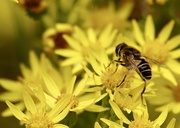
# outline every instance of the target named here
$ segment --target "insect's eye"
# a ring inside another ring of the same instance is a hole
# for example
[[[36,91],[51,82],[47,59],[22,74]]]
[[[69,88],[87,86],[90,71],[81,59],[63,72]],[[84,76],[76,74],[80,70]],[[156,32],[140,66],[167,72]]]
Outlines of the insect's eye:
[[[117,45],[115,50],[116,56],[121,56],[121,50],[127,45],[124,43],[119,43],[121,44]]]

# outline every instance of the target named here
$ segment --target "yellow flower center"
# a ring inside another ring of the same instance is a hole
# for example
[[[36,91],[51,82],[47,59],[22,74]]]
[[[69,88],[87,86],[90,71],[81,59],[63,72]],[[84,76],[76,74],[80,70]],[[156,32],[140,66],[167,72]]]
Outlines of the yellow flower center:
[[[137,107],[138,104],[136,102],[129,94],[129,91],[128,94],[122,94],[118,92],[113,95],[115,96],[114,100],[119,107],[126,111],[132,110]]]
[[[130,83],[132,79],[131,80],[132,76],[130,72],[129,74],[126,68],[121,66],[122,65],[116,66],[117,63],[112,63],[114,62],[110,63],[105,69],[105,72],[102,74],[101,79],[104,87],[112,90],[117,87],[119,86],[122,87],[129,87]],[[124,79],[125,75],[128,74],[126,78]],[[124,80],[124,81],[122,84],[123,78]]]
[[[180,85],[176,86],[173,90],[173,93],[175,101],[180,102]]]
[[[32,116],[28,121],[29,122],[27,122],[25,127],[28,128],[53,128],[53,121],[52,123],[46,115],[37,113],[37,114]]]
[[[169,51],[165,45],[160,42],[156,41],[152,42],[147,42],[145,46],[143,46],[144,48],[142,54],[143,52],[143,55],[148,57],[160,63],[160,64],[164,64],[167,60],[169,55]]]
[[[153,123],[155,122],[152,122],[143,116],[140,117],[136,119],[130,123],[128,128],[153,128]]]
[[[71,109],[72,109],[78,106],[79,101],[77,97],[73,95],[70,100],[70,103],[72,103]],[[68,94],[63,93],[65,94],[63,94],[57,98],[56,103],[65,96]]]

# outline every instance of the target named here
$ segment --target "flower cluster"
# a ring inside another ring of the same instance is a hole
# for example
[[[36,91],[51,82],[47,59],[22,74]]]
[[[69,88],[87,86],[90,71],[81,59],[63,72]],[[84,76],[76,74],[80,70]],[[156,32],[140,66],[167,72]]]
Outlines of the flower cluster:
[[[0,78],[0,85],[5,91],[0,94],[0,100],[6,103],[7,107],[1,114],[3,117],[14,116],[27,128],[58,128],[81,127],[86,127],[87,123],[83,125],[89,118],[90,123],[90,127],[99,128],[103,128],[107,127],[112,128],[178,128],[180,124],[179,116],[180,112],[180,71],[180,64],[179,60],[180,56],[180,35],[171,35],[175,23],[174,19],[170,21],[157,33],[152,15],[147,15],[142,27],[136,19],[132,19],[130,23],[126,18],[133,6],[133,2],[125,4],[124,8],[127,14],[122,13],[123,9],[116,11],[110,5],[110,14],[116,12],[114,15],[118,15],[119,19],[123,20],[123,23],[128,23],[128,28],[116,26],[114,22],[106,21],[97,30],[97,26],[92,25],[93,21],[86,23],[92,27],[85,28],[67,23],[58,22],[44,30],[43,30],[41,39],[43,52],[39,54],[34,50],[30,50],[28,58],[29,66],[23,63],[19,64],[21,74],[17,76],[17,80],[12,80],[5,78]],[[34,13],[39,13],[48,7],[48,0],[19,0],[15,2],[25,8],[25,9]],[[63,3],[68,7],[61,10],[69,11],[71,7],[75,10],[79,7],[74,8],[72,3],[76,1],[71,0],[69,7],[65,1],[62,0],[58,3]],[[76,5],[88,4],[80,0]],[[161,3],[165,3],[165,1],[155,1]],[[57,5],[58,9],[63,5]],[[153,4],[151,0],[146,1]],[[91,16],[95,13],[92,11]],[[156,118],[157,112],[159,116]],[[87,13],[90,15],[90,11]]]

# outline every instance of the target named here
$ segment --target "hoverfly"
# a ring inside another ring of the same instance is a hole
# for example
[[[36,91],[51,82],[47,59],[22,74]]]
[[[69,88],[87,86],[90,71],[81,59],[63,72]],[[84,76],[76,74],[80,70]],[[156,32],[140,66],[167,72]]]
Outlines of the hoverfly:
[[[120,44],[116,46],[115,52],[117,57],[118,57],[118,60],[113,60],[119,63],[123,66],[127,68],[128,70],[128,72],[134,70],[137,72],[145,83],[145,85],[142,91],[141,95],[141,97],[144,92],[146,88],[146,80],[150,80],[152,78],[152,74],[151,69],[148,62],[146,61],[146,57],[143,57],[140,52],[136,49],[132,47],[131,47],[124,43],[120,43]],[[119,87],[124,81],[127,75],[128,74],[126,74],[123,79],[121,83],[120,82]]]

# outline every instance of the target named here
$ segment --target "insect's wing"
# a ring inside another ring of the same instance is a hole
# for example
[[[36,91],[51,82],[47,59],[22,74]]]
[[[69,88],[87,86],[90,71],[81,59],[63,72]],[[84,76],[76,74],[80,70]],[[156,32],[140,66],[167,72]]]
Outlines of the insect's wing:
[[[140,57],[154,63],[155,64],[164,68],[168,68],[169,70],[169,67],[168,66],[161,63],[151,58],[144,56],[142,57]]]
[[[133,70],[137,69],[137,67],[141,61],[142,60],[135,60],[133,55],[129,55],[128,57],[127,55],[128,67],[129,65],[129,70]]]

